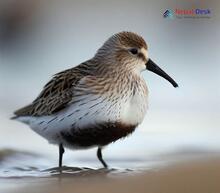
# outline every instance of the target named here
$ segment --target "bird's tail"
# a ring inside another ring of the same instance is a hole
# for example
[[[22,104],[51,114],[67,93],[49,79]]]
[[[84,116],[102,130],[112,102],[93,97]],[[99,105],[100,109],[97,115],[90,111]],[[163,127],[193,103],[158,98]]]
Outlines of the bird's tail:
[[[15,120],[19,117],[15,115],[11,117],[10,116],[10,120]]]

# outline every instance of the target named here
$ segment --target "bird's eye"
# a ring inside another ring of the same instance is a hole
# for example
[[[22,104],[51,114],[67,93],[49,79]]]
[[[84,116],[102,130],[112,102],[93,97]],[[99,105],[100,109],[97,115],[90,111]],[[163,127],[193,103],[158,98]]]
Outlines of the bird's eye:
[[[130,52],[131,53],[134,55],[138,54],[138,49],[136,48],[132,48],[129,50]]]

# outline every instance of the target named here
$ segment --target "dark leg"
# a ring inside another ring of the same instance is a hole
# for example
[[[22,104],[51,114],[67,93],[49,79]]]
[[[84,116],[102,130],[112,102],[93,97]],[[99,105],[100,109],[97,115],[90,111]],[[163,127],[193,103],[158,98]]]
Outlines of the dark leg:
[[[65,151],[62,144],[60,144],[59,147],[59,166],[60,170],[62,167],[62,162],[63,154]]]
[[[105,162],[102,157],[102,151],[101,153],[102,148],[98,147],[97,154],[97,156],[100,162],[103,164],[104,168],[107,168],[108,166]]]

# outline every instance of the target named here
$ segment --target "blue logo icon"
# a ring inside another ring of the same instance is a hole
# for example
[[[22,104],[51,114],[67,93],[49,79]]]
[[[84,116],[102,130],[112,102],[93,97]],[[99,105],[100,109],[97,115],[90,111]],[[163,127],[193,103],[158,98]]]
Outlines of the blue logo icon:
[[[164,18],[173,18],[174,16],[173,11],[171,10],[166,10],[163,15]]]

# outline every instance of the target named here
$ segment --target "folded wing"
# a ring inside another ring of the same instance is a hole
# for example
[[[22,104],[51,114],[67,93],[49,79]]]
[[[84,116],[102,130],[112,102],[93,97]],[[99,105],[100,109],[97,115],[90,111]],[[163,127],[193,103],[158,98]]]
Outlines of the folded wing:
[[[37,116],[50,115],[59,111],[66,107],[66,106],[72,99],[74,94],[73,91],[73,87],[83,78],[87,76],[92,75],[93,71],[90,64],[90,60],[86,62],[81,64],[76,67],[63,71],[54,75],[54,76],[44,87],[42,91],[39,95],[31,104],[24,107],[14,112],[15,116],[15,117],[26,116]]]

